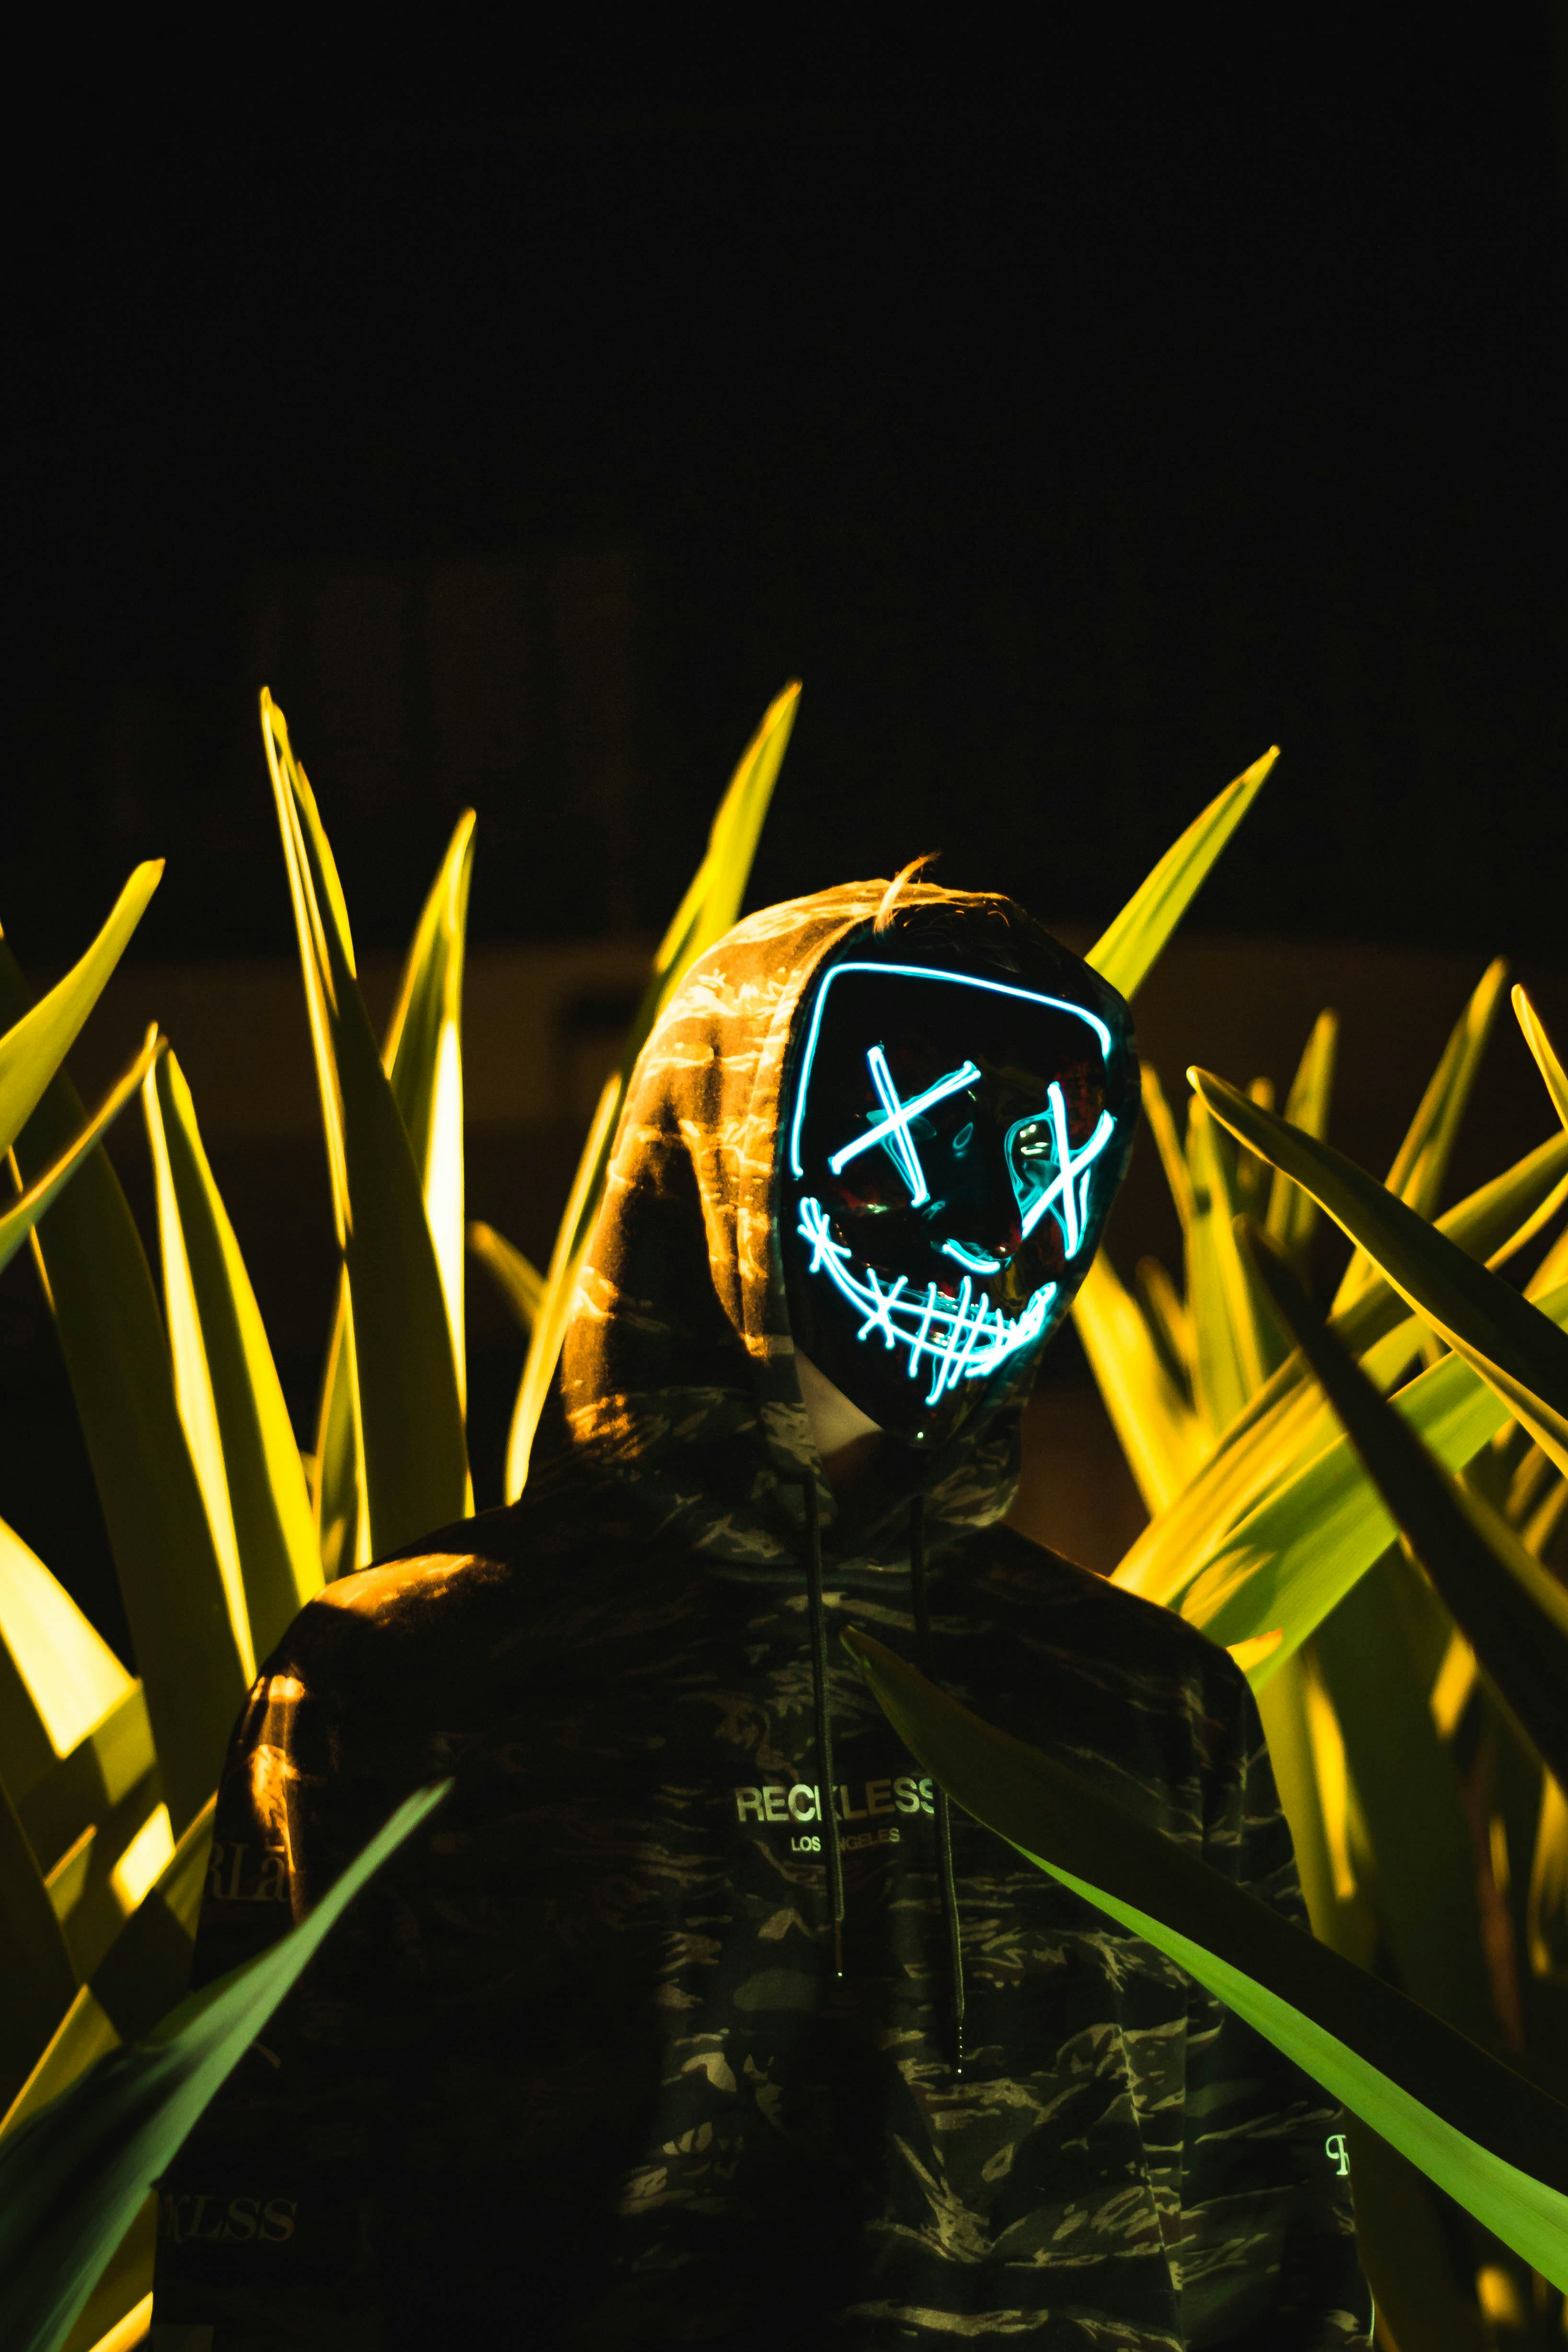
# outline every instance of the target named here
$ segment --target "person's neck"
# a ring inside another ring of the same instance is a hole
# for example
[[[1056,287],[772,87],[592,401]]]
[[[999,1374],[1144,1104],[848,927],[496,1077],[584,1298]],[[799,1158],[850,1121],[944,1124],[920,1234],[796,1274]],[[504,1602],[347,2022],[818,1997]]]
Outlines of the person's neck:
[[[813,1432],[826,1484],[834,1493],[848,1493],[867,1477],[882,1449],[881,1428],[857,1406],[797,1348],[796,1361],[802,1397]]]

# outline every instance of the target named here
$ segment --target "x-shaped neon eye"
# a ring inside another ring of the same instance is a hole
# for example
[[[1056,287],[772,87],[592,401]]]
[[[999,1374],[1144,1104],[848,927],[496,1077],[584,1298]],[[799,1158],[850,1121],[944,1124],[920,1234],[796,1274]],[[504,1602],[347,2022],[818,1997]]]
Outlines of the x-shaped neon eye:
[[[1088,1181],[1086,1172],[1108,1143],[1116,1124],[1109,1112],[1102,1112],[1091,1136],[1076,1155],[1068,1139],[1065,1101],[1060,1086],[1053,1081],[1047,1088],[1047,1106],[1055,1145],[1057,1173],[1052,1182],[1031,1202],[1022,1220],[1022,1234],[1026,1239],[1047,1209],[1054,1209],[1062,1226],[1066,1254],[1070,1259],[1079,1248],[1087,1214]]]
[[[857,1156],[878,1145],[886,1147],[910,1191],[910,1206],[920,1206],[931,1198],[910,1130],[910,1121],[937,1103],[976,1081],[981,1076],[978,1066],[970,1060],[915,1097],[900,1101],[880,1045],[870,1047],[867,1058],[872,1082],[888,1116],[831,1157],[827,1165],[836,1176]]]

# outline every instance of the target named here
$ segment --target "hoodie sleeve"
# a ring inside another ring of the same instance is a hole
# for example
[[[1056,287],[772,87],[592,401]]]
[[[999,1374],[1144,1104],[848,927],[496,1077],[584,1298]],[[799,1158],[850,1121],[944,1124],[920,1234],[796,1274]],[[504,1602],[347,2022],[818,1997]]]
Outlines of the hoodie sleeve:
[[[1181,2250],[1185,2339],[1192,2347],[1245,2352],[1359,2352],[1370,2343],[1372,2304],[1358,2262],[1343,2139],[1344,2117],[1324,2092],[1254,2029],[1194,1984],[1189,2004]],[[1289,1832],[1279,1800],[1263,1731],[1250,1690],[1238,1675],[1227,1693],[1205,1836],[1205,1859],[1310,1934]]]
[[[396,2007],[395,1906],[384,1885],[373,1881],[222,2087],[160,2185],[153,2340],[219,2352],[253,2352],[284,2342],[317,2352],[380,2352],[374,2161],[375,2111],[388,2086],[378,2084],[377,2053],[388,2050],[388,2004]],[[385,1817],[389,1794],[344,1772],[339,1709],[310,1668],[310,1611],[284,1652],[277,1653],[252,1689],[232,1740],[219,1788],[211,1864],[198,1928],[193,1981],[207,1983],[267,1949],[301,1918]],[[384,1963],[365,2016],[364,1953],[379,1945]]]

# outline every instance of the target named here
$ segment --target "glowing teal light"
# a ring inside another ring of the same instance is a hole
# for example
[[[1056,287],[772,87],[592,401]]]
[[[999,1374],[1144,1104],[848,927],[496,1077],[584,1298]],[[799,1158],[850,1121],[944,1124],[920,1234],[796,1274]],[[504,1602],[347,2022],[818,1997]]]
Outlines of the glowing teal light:
[[[971,1271],[983,1274],[999,1271],[1004,1261],[969,1248],[955,1240],[949,1239],[942,1244],[942,1253]]]
[[[1022,1218],[1022,1234],[1026,1239],[1047,1210],[1054,1212],[1061,1226],[1066,1255],[1070,1258],[1078,1253],[1089,1218],[1089,1171],[1110,1139],[1116,1123],[1110,1113],[1102,1111],[1092,1135],[1075,1155],[1068,1139],[1065,1101],[1059,1085],[1052,1081],[1047,1089],[1047,1108],[1051,1125],[1056,1167],[1054,1180],[1030,1202]],[[1006,1139],[1010,1162],[1014,1142],[1021,1129],[1036,1123],[1030,1120],[1016,1122]],[[1027,1163],[1031,1153],[1026,1144],[1018,1155]]]
[[[1033,1003],[1068,1014],[1089,1025],[1098,1039],[1102,1057],[1110,1058],[1112,1040],[1105,1024],[1084,1007],[1036,992],[968,975],[929,968],[856,961],[834,966],[826,974],[816,995],[796,1087],[790,1141],[790,1167],[795,1178],[804,1174],[800,1148],[801,1130],[824,1009],[833,982],[843,974],[852,972],[942,982],[949,985],[969,987]],[[859,1138],[858,1149],[883,1136]],[[915,1105],[902,1106],[907,1118],[915,1115]]]
[[[866,1341],[879,1332],[886,1349],[908,1348],[908,1377],[918,1380],[929,1360],[932,1381],[925,1402],[931,1406],[961,1380],[985,1379],[1008,1359],[1040,1338],[1058,1286],[1053,1281],[1035,1292],[1017,1318],[1010,1318],[974,1290],[966,1273],[955,1300],[929,1282],[922,1296],[909,1294],[907,1276],[899,1276],[886,1289],[870,1266],[862,1277],[854,1273],[852,1251],[834,1239],[820,1202],[809,1196],[800,1202],[799,1233],[814,1248],[808,1272],[821,1272],[866,1317],[856,1337]]]
[[[874,1146],[884,1145],[897,1162],[911,1193],[910,1206],[921,1206],[931,1197],[910,1132],[910,1123],[914,1118],[980,1077],[979,1067],[970,1060],[906,1103],[900,1099],[880,1045],[869,1048],[867,1057],[874,1086],[888,1117],[831,1157],[828,1167],[837,1176],[849,1161]]]

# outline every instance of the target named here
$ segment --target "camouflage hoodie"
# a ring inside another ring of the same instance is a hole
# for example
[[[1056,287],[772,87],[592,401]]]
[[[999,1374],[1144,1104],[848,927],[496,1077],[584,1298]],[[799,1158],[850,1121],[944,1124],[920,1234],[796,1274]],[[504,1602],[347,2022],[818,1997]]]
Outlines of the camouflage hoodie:
[[[910,1501],[923,1496],[932,1671],[981,1715],[1058,1756],[1298,1922],[1301,1898],[1254,1706],[1232,1661],[1173,1616],[1107,1585],[1007,1529],[1026,1375],[946,1452],[840,1506],[823,1482],[796,1377],[773,1209],[779,1090],[798,1003],[822,956],[871,919],[886,886],[851,885],[752,917],[696,965],[639,1060],[527,1495],[332,1586],[298,1619],[258,1677],[225,1769],[196,1978],[229,1969],[309,1908],[405,1790],[447,1773],[457,1785],[430,1826],[360,1898],[189,2142],[163,2189],[154,2343],[184,2352],[464,2346],[864,2352],[1006,2337],[1074,2352],[1364,2346],[1368,2314],[1330,2102],[1179,1970],[962,1815],[952,1822],[953,1889],[967,2006],[964,2072],[953,2072],[954,1958],[943,1917],[933,1790],[879,1712],[837,1641],[850,1622],[911,1655]],[[842,1977],[834,1975],[805,1574],[809,1489],[820,1516],[833,1786],[845,1894]],[[1002,925],[1026,971],[1058,951],[1009,903],[915,886],[900,903],[911,944]]]

